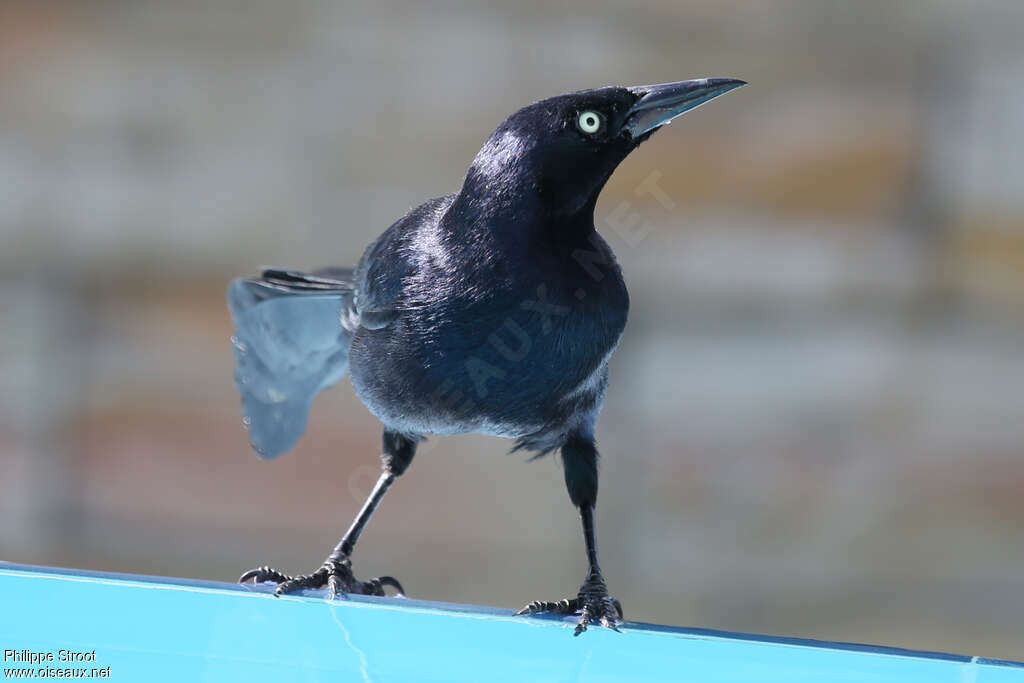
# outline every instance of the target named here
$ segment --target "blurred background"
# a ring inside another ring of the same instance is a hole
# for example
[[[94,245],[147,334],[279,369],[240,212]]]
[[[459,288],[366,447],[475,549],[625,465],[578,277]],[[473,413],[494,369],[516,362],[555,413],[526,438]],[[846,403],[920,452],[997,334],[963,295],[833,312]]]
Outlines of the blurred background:
[[[616,357],[598,441],[604,454],[598,522],[603,568],[629,619],[1024,658],[1024,141],[1024,6],[1021,2],[721,0],[491,4],[242,0],[0,2],[0,560],[227,580],[260,563],[299,573],[314,569],[347,526],[378,473],[379,426],[345,382],[318,399],[307,435],[294,453],[263,463],[249,450],[234,386],[226,284],[267,264],[302,268],[355,262],[366,244],[413,205],[458,188],[469,161],[497,123],[521,105],[565,91],[712,76],[744,78],[751,85],[682,118],[627,159],[603,193],[596,222],[619,256],[634,301],[630,324]],[[555,457],[528,464],[496,438],[432,438],[388,497],[361,542],[355,566],[360,576],[394,573],[415,597],[511,607],[573,593],[586,572],[581,535]],[[655,182],[665,197],[640,191]]]

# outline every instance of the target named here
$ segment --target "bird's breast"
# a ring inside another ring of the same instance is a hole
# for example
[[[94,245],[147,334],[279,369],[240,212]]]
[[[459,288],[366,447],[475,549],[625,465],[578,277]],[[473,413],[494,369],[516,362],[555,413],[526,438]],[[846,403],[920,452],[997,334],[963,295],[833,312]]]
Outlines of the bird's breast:
[[[422,299],[407,307],[391,325],[381,330],[361,330],[356,336],[351,355],[353,383],[366,404],[387,424],[422,433],[456,433],[476,431],[517,438],[568,418],[574,404],[599,403],[603,396],[606,365],[624,329],[628,308],[627,292],[617,271],[597,281],[571,281],[550,277],[520,278],[486,291],[451,286],[439,289],[437,300]]]

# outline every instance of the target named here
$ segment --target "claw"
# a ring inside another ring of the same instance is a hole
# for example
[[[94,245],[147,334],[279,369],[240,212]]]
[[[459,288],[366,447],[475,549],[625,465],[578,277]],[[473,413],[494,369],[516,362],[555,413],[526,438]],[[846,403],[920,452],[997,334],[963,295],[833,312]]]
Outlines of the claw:
[[[396,590],[396,597],[406,597],[404,589],[399,581],[393,577],[389,576],[382,576],[374,580],[383,586],[389,586]]]
[[[580,616],[573,635],[578,636],[587,630],[590,625],[597,624],[620,633],[623,614],[621,604],[618,600],[607,595],[602,583],[600,589],[585,585],[586,591],[582,590],[576,598],[561,600],[557,602],[537,601],[530,602],[515,614],[520,615],[535,614],[547,612],[558,614],[571,614],[579,612]]]
[[[279,597],[283,595],[307,588],[316,589],[324,586],[328,579],[328,566],[324,566],[309,575],[299,575],[292,578],[279,584],[274,594]]]
[[[239,584],[245,583],[251,579],[256,579],[260,573],[260,569],[252,569],[245,572],[241,575],[237,581]],[[254,583],[258,583],[260,581],[254,581]]]
[[[606,614],[601,616],[600,623],[603,627],[608,628],[617,632],[621,632],[618,627],[620,622],[620,618],[614,618],[610,617]]]
[[[589,604],[584,606],[581,616],[574,632],[574,637],[576,637],[587,630],[587,628],[592,619],[592,611]]]
[[[554,603],[546,603],[542,601],[533,601],[524,606],[523,608],[516,612],[516,615],[521,615],[532,614],[546,611],[553,608]],[[550,605],[550,608],[545,605]]]
[[[308,588],[313,589],[326,588],[330,599],[344,598],[347,593],[353,593],[380,596],[386,596],[383,586],[393,587],[398,596],[405,597],[404,588],[398,580],[390,576],[375,578],[365,582],[357,580],[352,573],[350,560],[345,557],[340,559],[330,558],[316,571],[307,575],[290,576],[266,566],[252,569],[241,575],[238,583],[244,583],[251,580],[256,584],[271,581],[279,584],[273,594],[277,597]]]
[[[537,614],[539,613],[550,612],[561,614],[570,614],[575,612],[579,609],[580,603],[579,598],[564,599],[557,602],[545,601],[534,601],[529,603],[516,613],[516,615]]]
[[[279,584],[293,579],[293,578],[267,566],[264,566],[249,570],[242,574],[238,580],[238,583],[245,583],[251,579],[256,584],[271,581]]]
[[[344,595],[344,588],[342,584],[342,577],[335,573],[330,573],[327,579],[327,589],[329,598],[333,599],[338,597],[340,595]]]

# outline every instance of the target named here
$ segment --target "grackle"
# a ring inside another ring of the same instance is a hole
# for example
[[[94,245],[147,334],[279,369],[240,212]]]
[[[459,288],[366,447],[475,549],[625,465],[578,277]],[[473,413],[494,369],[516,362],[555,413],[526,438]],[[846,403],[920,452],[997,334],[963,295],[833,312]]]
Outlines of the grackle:
[[[472,162],[459,192],[423,203],[391,226],[367,248],[355,269],[330,268],[308,273],[273,269],[229,284],[229,303],[235,326],[236,379],[252,446],[262,458],[273,458],[290,449],[304,432],[314,396],[348,373],[358,396],[383,425],[382,474],[354,521],[321,567],[309,575],[290,576],[268,567],[249,570],[239,581],[278,582],[277,596],[301,589],[326,587],[332,596],[349,592],[384,596],[384,585],[403,593],[393,577],[357,581],[350,560],[357,539],[392,483],[406,470],[424,436],[478,432],[516,440],[513,449],[543,455],[560,449],[569,497],[580,512],[589,566],[588,577],[572,599],[530,602],[519,613],[579,613],[576,636],[594,622],[618,630],[622,608],[609,593],[597,560],[594,515],[598,486],[595,428],[606,390],[609,360],[626,325],[629,297],[610,247],[596,232],[592,215],[601,189],[620,162],[655,131],[679,115],[745,83],[735,79],[698,79],[639,87],[609,87],[566,94],[537,102],[514,113],[495,130]]]

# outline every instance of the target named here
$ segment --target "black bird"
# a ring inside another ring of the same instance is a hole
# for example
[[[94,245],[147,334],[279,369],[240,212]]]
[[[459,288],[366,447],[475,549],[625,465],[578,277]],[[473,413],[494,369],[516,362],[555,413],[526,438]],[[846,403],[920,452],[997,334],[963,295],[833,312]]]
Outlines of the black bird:
[[[383,424],[382,475],[347,532],[319,569],[308,575],[289,576],[266,566],[248,571],[239,580],[278,582],[277,595],[305,588],[326,587],[332,596],[346,592],[382,595],[384,585],[403,591],[391,576],[359,582],[353,574],[350,557],[361,532],[392,483],[408,468],[424,435],[478,432],[516,440],[513,449],[545,454],[560,449],[569,496],[580,511],[590,570],[576,596],[556,602],[532,601],[520,613],[580,613],[576,636],[593,622],[616,629],[622,610],[610,595],[598,563],[594,519],[598,482],[595,428],[606,390],[609,360],[627,323],[628,293],[611,250],[595,230],[593,214],[600,191],[619,163],[636,147],[673,118],[745,83],[735,79],[699,79],[639,87],[608,87],[557,96],[520,109],[497,128],[474,159],[459,192],[424,203],[401,218],[368,247],[355,269],[330,268],[310,273],[268,269],[257,278],[233,280],[228,298],[235,325],[236,380],[252,445],[262,458],[273,458],[290,449],[305,430],[310,407],[317,393],[349,373],[357,395]]]

